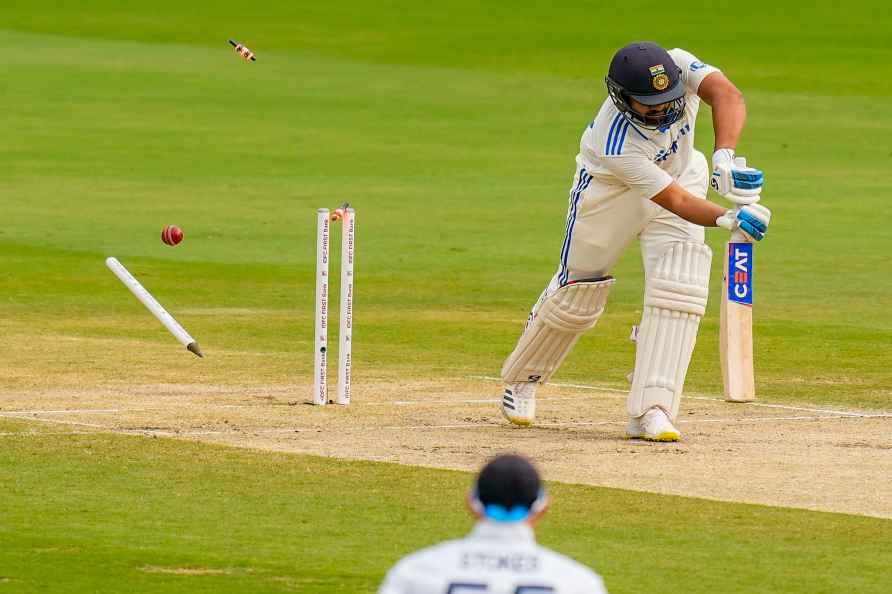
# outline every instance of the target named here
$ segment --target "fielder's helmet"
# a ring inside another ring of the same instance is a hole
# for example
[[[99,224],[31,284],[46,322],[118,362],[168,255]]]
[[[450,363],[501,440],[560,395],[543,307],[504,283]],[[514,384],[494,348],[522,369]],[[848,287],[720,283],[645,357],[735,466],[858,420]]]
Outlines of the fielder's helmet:
[[[664,130],[683,115],[685,104],[685,89],[680,77],[681,71],[665,49],[652,42],[634,42],[620,49],[614,56],[611,62],[608,75],[605,79],[609,94],[617,109],[627,118],[640,127],[654,130],[659,129]],[[628,104],[631,98],[646,106],[669,104],[665,110],[657,114],[640,114]]]

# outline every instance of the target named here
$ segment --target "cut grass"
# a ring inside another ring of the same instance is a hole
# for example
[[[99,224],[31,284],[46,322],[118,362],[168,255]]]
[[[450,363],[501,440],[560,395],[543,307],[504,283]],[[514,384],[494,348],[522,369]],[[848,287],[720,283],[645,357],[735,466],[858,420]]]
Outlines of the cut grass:
[[[22,28],[0,36],[0,48],[19,57],[8,65],[7,81],[19,91],[7,110],[9,139],[0,149],[7,166],[0,174],[0,200],[9,224],[0,233],[0,325],[38,347],[18,353],[14,363],[62,385],[67,379],[53,359],[38,356],[52,335],[137,339],[175,345],[101,264],[106,255],[117,255],[180,320],[209,352],[275,352],[282,357],[228,361],[215,380],[256,374],[282,382],[310,371],[314,209],[349,199],[358,210],[356,369],[424,377],[494,374],[513,345],[528,309],[555,266],[576,141],[603,93],[564,73],[569,57],[555,47],[554,69],[543,73],[538,62],[503,72],[459,62],[443,69],[436,45],[422,48],[407,64],[346,46],[327,54],[327,43],[307,52],[314,35],[289,40],[273,33],[259,62],[247,65],[202,34],[186,45],[179,32],[192,13],[182,12],[164,26],[170,35],[145,39],[158,7],[144,7],[146,19],[110,10],[98,21],[86,21],[56,7],[70,37],[22,30],[56,32],[46,15],[26,26],[10,11],[8,24]],[[881,274],[890,239],[875,214],[890,197],[880,180],[890,155],[865,148],[881,141],[883,112],[863,112],[863,98],[828,92],[807,94],[760,77],[740,57],[717,50],[714,59],[742,78],[751,112],[744,150],[769,173],[766,201],[776,213],[771,236],[756,252],[757,369],[760,398],[776,401],[805,401],[888,409],[892,374],[875,345],[892,343],[892,276]],[[627,330],[640,316],[642,281],[638,254],[631,248],[613,272],[619,280],[600,326],[571,355],[558,378],[620,387],[633,362]],[[712,298],[688,380],[689,391],[718,394],[717,299]],[[186,240],[174,250],[160,243],[160,229],[171,222],[185,228]],[[827,137],[851,137],[851,152],[828,152],[820,148]],[[311,11],[301,26],[327,30],[326,11]],[[708,112],[705,108],[697,144],[709,151]],[[99,370],[112,367],[117,354],[113,348],[93,362]],[[407,41],[381,22],[381,43]],[[407,22],[426,27],[443,16],[414,14]],[[720,263],[715,259],[711,294],[718,296]],[[718,253],[725,233],[711,231],[708,240]],[[133,25],[97,31],[121,19]],[[75,348],[61,357],[74,363],[80,354]],[[231,316],[225,311],[257,311],[255,316]],[[800,102],[809,109],[788,110],[789,102]],[[848,77],[868,76],[853,65]],[[220,311],[198,318],[189,311]]]
[[[462,502],[472,477],[466,473],[246,450],[158,438],[112,435],[7,434],[33,426],[13,421],[0,421],[0,484],[5,485],[3,519],[0,523],[0,576],[5,576],[4,591],[111,592],[125,584],[131,592],[374,592],[389,565],[416,548],[463,535],[472,525]],[[660,585],[660,590],[694,592],[885,592],[892,555],[892,522],[870,518],[709,501],[582,486],[550,484],[555,505],[540,527],[541,542],[598,569],[613,593],[641,591],[643,583]]]

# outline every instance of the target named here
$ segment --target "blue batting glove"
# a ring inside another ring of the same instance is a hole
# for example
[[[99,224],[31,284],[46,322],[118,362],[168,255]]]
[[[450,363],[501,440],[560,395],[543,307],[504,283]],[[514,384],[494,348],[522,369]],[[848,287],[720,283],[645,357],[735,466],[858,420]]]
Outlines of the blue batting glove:
[[[766,235],[769,222],[771,217],[771,213],[769,209],[759,204],[743,205],[739,208],[730,210],[716,220],[717,225],[725,228],[733,232],[738,230],[744,234],[749,241],[761,241]]]
[[[717,193],[734,203],[740,205],[752,204],[758,202],[764,181],[763,171],[747,166],[744,158],[734,156],[734,152],[730,149],[718,149],[713,156],[713,169],[710,184]]]

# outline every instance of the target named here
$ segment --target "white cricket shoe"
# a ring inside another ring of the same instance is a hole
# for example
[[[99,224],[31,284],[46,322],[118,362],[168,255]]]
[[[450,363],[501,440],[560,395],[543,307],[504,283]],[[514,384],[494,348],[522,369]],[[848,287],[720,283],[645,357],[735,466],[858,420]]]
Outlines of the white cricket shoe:
[[[674,426],[665,411],[658,407],[653,407],[640,417],[634,418],[630,418],[626,431],[627,437],[631,439],[642,439],[651,441],[668,442],[673,442],[678,441],[681,437],[680,431]]]
[[[513,424],[525,426],[531,425],[535,416],[535,394],[537,387],[537,383],[533,382],[520,382],[516,383],[506,384],[501,403],[501,410],[504,416]]]

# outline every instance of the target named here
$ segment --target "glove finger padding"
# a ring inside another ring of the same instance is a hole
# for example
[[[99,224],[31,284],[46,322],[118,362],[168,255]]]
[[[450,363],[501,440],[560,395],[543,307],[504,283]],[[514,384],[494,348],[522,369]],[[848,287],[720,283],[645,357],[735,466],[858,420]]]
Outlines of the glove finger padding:
[[[736,213],[737,224],[739,229],[755,241],[760,241],[765,237],[770,219],[770,210],[761,205],[756,204],[741,207]]]
[[[749,168],[744,170],[731,170],[732,181],[735,189],[743,189],[748,190],[761,188],[763,184],[764,176],[762,172],[755,169]]]
[[[713,155],[713,172],[711,177],[710,184],[717,193],[735,204],[746,205],[754,203],[759,200],[761,189],[764,183],[764,175],[762,171],[746,165],[746,160],[741,157],[733,158],[733,152],[728,149],[721,149]]]
[[[742,227],[745,225],[761,233],[766,231],[767,227],[764,223],[744,210],[741,210],[738,214],[738,218]]]
[[[746,221],[741,221],[739,224],[739,228],[747,237],[753,241],[761,241],[764,237],[764,233],[760,231],[756,228],[750,223]]]
[[[728,210],[725,214],[716,219],[716,225],[730,231],[741,230],[751,241],[760,241],[765,237],[771,216],[771,211],[767,208],[759,204],[753,204],[749,205],[744,205],[737,209]]]
[[[710,182],[711,187],[721,196],[737,204],[748,204],[757,200],[760,192],[760,188],[754,189],[750,188],[744,189],[735,187],[732,172],[727,166],[722,165],[718,167],[713,171]]]
[[[767,228],[771,218],[771,210],[760,204],[753,204],[741,207],[740,212],[748,215],[759,221],[764,227],[763,231]]]

